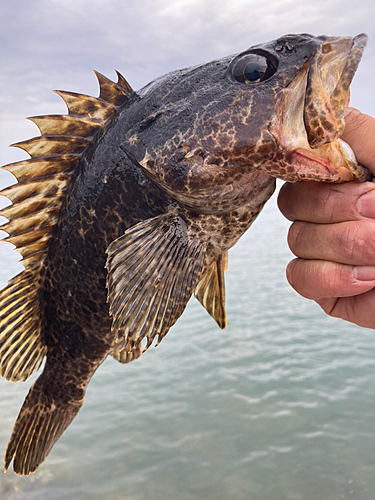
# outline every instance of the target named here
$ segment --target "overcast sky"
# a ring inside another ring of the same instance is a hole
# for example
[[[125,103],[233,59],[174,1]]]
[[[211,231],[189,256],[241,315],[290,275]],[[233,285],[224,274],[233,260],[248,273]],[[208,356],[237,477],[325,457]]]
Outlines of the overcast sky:
[[[135,90],[153,79],[171,70],[209,61],[215,58],[242,51],[252,45],[271,40],[287,33],[307,32],[318,35],[355,35],[365,31],[371,38],[352,87],[352,104],[371,114],[375,114],[374,84],[375,76],[375,0],[228,0],[2,0],[0,6],[0,165],[28,157],[22,150],[6,147],[11,143],[37,135],[36,127],[24,117],[47,113],[65,113],[66,109],[59,97],[51,92],[52,89],[70,90],[98,96],[98,87],[92,70],[95,69],[115,80],[114,69],[123,73]],[[11,176],[0,171],[0,186],[11,182]]]

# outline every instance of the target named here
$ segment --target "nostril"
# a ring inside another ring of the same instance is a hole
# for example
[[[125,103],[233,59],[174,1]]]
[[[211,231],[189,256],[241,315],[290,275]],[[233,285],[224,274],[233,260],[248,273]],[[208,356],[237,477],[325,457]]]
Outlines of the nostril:
[[[326,54],[332,51],[332,45],[329,43],[327,43],[322,46],[322,53],[325,54]]]

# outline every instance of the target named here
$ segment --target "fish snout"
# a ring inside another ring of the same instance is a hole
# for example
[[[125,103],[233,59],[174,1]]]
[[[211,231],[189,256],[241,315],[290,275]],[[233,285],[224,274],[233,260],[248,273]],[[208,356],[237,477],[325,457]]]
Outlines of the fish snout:
[[[324,144],[333,142],[341,136],[345,128],[344,115],[344,106],[348,104],[349,88],[362,56],[368,37],[364,33],[354,37],[319,37],[321,44],[311,63],[308,74],[304,111],[304,122],[310,147],[317,148]]]

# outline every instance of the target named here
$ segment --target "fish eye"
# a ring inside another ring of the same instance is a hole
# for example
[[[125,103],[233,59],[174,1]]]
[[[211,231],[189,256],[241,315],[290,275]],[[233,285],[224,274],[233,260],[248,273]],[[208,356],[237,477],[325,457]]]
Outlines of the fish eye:
[[[270,58],[263,55],[251,53],[253,54],[246,54],[238,59],[233,66],[232,71],[232,76],[236,81],[248,84],[251,83],[256,83],[264,81],[270,78],[277,70],[277,65],[276,61],[272,61]]]

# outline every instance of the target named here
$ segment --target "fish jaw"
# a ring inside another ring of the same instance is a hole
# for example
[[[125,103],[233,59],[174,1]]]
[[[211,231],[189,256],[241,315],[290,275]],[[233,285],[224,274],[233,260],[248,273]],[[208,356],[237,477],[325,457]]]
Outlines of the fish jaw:
[[[281,151],[275,160],[266,162],[262,168],[269,173],[289,182],[304,180],[314,180],[339,183],[355,180],[360,181],[370,180],[370,173],[358,164],[354,154],[349,145],[340,139],[345,127],[344,108],[348,103],[349,87],[358,66],[367,42],[367,36],[362,34],[355,37],[319,37],[322,43],[313,58],[305,63],[298,74],[283,92],[284,96],[280,103],[269,130],[278,142]]]

